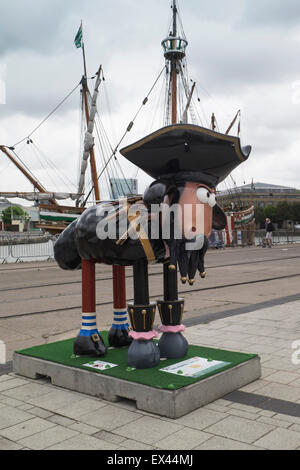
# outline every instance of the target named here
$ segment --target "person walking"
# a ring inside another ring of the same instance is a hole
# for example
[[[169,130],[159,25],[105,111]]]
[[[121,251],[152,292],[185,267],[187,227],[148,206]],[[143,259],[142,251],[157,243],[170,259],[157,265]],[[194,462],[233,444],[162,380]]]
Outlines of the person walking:
[[[266,230],[265,243],[270,249],[272,246],[272,234],[274,230],[274,227],[270,219],[271,218],[266,218],[266,226],[265,224]]]

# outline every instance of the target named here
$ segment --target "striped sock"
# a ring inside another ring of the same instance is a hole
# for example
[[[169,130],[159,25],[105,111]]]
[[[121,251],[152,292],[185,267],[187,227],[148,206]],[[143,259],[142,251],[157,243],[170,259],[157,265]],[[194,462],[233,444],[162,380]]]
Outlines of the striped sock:
[[[114,308],[114,316],[113,321],[112,328],[123,330],[127,330],[129,327],[128,319],[127,314],[126,308],[124,309],[120,309]]]
[[[97,327],[96,319],[96,315],[95,312],[93,313],[82,313],[82,323],[79,335],[82,336],[91,336],[94,334],[99,334]]]

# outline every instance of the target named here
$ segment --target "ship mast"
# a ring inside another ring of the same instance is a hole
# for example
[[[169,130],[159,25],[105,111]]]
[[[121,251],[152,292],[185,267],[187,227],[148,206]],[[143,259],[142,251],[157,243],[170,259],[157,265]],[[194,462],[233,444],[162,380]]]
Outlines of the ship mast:
[[[14,164],[24,175],[33,185],[39,192],[43,193],[47,193],[48,191],[23,167],[13,156],[8,150],[5,146],[0,146],[0,149]],[[59,206],[56,200],[52,198],[48,200],[52,205],[57,206]]]
[[[90,115],[88,101],[87,93],[88,95],[87,77],[86,58],[85,53],[84,42],[82,41],[83,64],[84,68],[84,74],[82,78],[82,89],[84,104],[85,113],[87,128],[90,120]],[[96,160],[95,157],[94,149],[92,146],[90,149],[90,159],[91,173],[95,198],[96,202],[100,202],[100,193],[97,174]],[[97,71],[97,76],[100,76],[101,68]]]
[[[172,30],[167,38],[162,41],[162,45],[164,50],[164,56],[168,65],[168,70],[170,70],[171,90],[171,104],[172,102],[171,110],[172,108],[171,117],[171,123],[175,125],[178,121],[177,113],[177,76],[179,72],[179,66],[180,62],[184,59],[185,55],[185,50],[188,43],[185,39],[179,36],[177,30],[177,18],[178,12],[176,2],[176,0],[172,0],[173,19],[172,24]]]
[[[167,38],[162,41],[162,46],[164,50],[164,56],[166,60],[167,70],[170,70],[170,83],[169,90],[171,90],[171,124],[175,124],[178,122],[177,113],[178,115],[177,106],[177,77],[180,67],[180,63],[185,56],[185,49],[188,43],[184,38],[180,37],[177,33],[177,18],[178,12],[176,2],[176,0],[172,0],[173,19],[172,24],[172,30]],[[174,301],[178,299],[177,270],[177,266],[169,262],[164,264],[163,272],[164,292],[164,301]]]
[[[171,69],[172,91],[172,124],[176,123],[177,121],[177,57],[174,53],[171,59]],[[175,39],[177,32],[177,9],[176,2],[177,1],[173,0],[173,30],[172,35]]]

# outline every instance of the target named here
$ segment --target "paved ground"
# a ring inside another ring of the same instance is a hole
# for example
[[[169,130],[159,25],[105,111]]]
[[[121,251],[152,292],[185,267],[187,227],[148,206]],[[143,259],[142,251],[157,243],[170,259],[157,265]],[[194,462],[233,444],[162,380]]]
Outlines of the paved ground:
[[[248,307],[260,308],[262,302],[274,302],[290,296],[300,296],[299,288],[300,272],[300,244],[263,249],[257,247],[220,250],[210,250],[206,257],[207,278],[203,280],[198,275],[193,287],[179,283],[180,289],[185,299],[185,309],[184,318],[187,325],[196,324],[211,318],[217,314]],[[7,360],[11,359],[13,350],[75,336],[79,330],[81,317],[81,298],[80,271],[62,271],[54,262],[44,263],[25,263],[17,265],[0,265],[0,340],[5,341],[7,348]],[[97,264],[97,324],[100,329],[109,329],[112,319],[112,294],[111,267]],[[162,266],[156,265],[150,268],[150,293],[153,301],[162,295]],[[127,298],[132,299],[132,270],[127,267]]]
[[[262,362],[262,378],[223,398],[176,420],[167,419],[136,410],[135,403],[126,400],[113,404],[77,393],[57,388],[42,380],[35,381],[17,377],[13,373],[0,376],[0,449],[92,449],[105,450],[174,449],[178,450],[205,449],[300,449],[300,321],[299,316],[300,300],[222,319],[188,328],[186,334],[190,342],[249,352],[259,352]],[[293,349],[293,343],[298,340],[297,349]]]
[[[262,378],[253,383],[179,419],[172,420],[136,410],[135,403],[125,400],[113,404],[53,386],[43,379],[33,381],[16,376],[0,365],[0,449],[99,449],[103,450],[176,449],[300,449],[300,324],[299,265],[300,247],[279,247],[271,250],[254,248],[210,252],[207,259],[209,277],[199,285],[204,287],[186,294],[186,325],[193,325],[186,329],[186,336],[191,343],[260,354],[262,363]],[[74,335],[79,325],[80,283],[61,284],[63,291],[58,293],[60,283],[79,280],[79,273],[64,273],[51,264],[20,265],[15,269],[5,266],[0,268],[1,294],[0,319],[0,339],[7,341],[10,356],[13,348],[23,347]],[[107,304],[97,314],[98,326],[102,328],[110,325],[111,305]],[[109,301],[111,280],[100,281],[102,299]],[[151,294],[161,293],[161,276],[152,276],[151,281]],[[19,317],[13,315],[45,310],[48,306],[59,311]],[[109,267],[98,267],[98,278],[109,277]],[[245,282],[284,276],[280,279],[249,284]],[[31,288],[8,291],[13,286]],[[72,310],[59,310],[65,307],[78,305]],[[132,278],[128,280],[128,291],[130,296]],[[56,286],[31,287],[48,283]]]

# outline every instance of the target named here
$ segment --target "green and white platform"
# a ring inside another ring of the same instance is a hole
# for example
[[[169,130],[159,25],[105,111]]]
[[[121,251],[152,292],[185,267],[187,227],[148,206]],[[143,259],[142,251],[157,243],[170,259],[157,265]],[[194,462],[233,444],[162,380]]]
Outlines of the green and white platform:
[[[16,351],[13,358],[14,373],[33,379],[43,377],[49,377],[53,385],[115,402],[123,398],[134,400],[138,409],[172,418],[178,418],[188,413],[252,382],[259,378],[261,374],[260,359],[258,355],[243,353],[190,345],[186,356],[182,359],[162,360],[157,367],[150,369],[133,369],[128,366],[126,360],[127,348],[115,349],[109,348],[104,358],[76,357],[73,353],[73,339],[32,347],[24,350]],[[100,332],[106,344],[107,344],[107,332]]]

